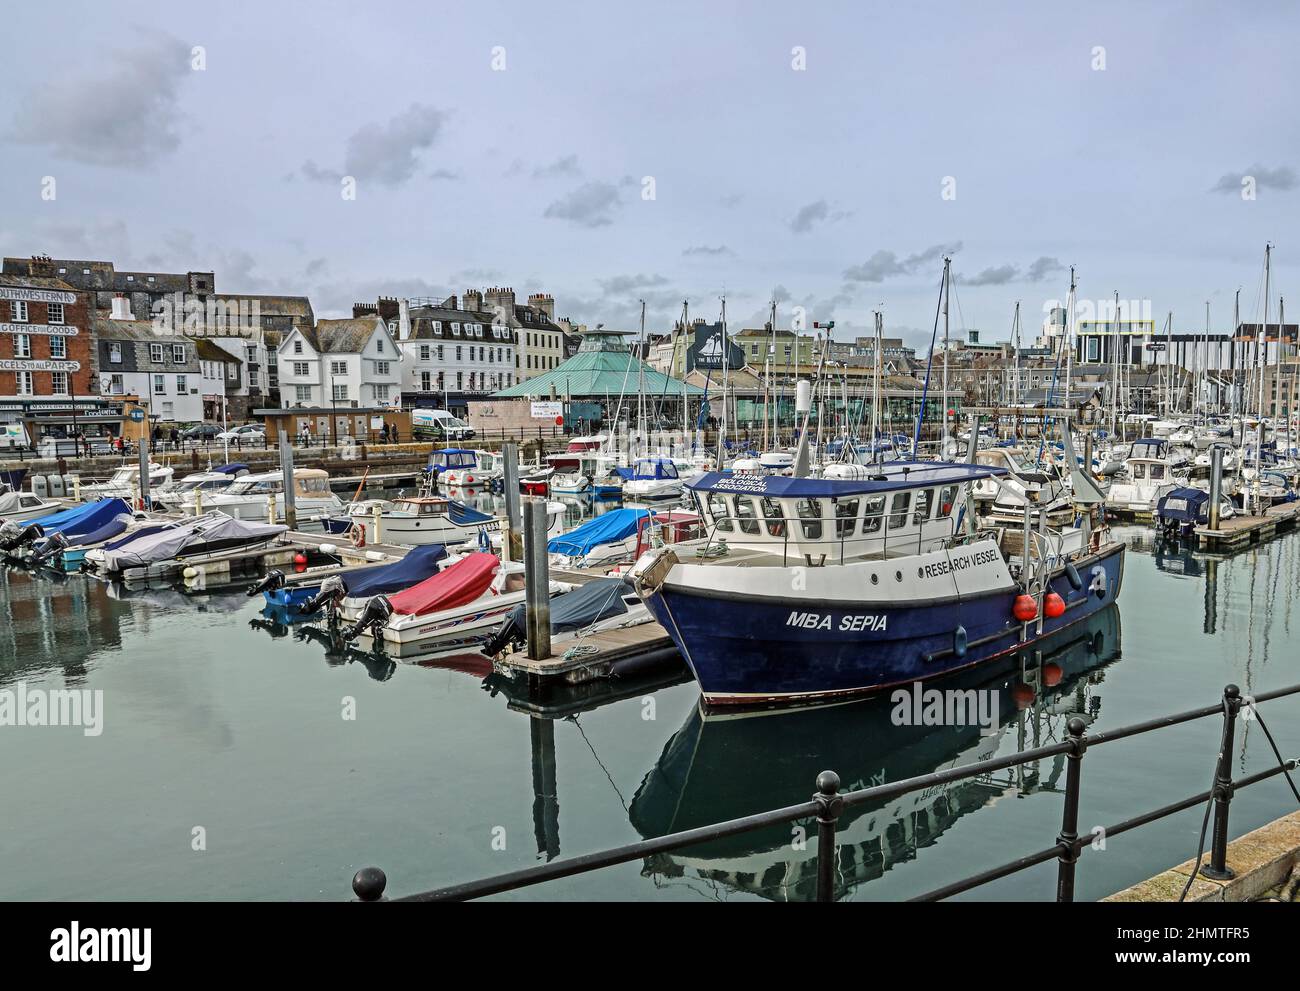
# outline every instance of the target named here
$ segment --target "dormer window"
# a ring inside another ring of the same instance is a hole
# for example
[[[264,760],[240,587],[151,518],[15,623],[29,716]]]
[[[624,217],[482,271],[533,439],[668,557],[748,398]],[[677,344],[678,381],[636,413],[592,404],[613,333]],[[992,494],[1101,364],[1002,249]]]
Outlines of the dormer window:
[[[126,281],[131,282],[135,281],[134,280],[134,276],[130,275],[126,275]]]
[[[382,338],[376,340],[376,351],[379,353],[383,353],[384,349],[384,343]]]
[[[442,325],[441,321],[433,321],[433,328],[435,332],[441,334],[442,332]]]
[[[148,276],[147,279],[148,282],[153,283],[156,279],[152,276]]]

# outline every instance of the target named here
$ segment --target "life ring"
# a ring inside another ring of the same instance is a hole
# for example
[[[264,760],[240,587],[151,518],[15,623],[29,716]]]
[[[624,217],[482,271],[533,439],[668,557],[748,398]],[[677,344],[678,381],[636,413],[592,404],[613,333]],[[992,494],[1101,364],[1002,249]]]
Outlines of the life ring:
[[[353,547],[358,548],[364,547],[366,543],[364,524],[353,523],[349,531],[349,535],[350,541]]]

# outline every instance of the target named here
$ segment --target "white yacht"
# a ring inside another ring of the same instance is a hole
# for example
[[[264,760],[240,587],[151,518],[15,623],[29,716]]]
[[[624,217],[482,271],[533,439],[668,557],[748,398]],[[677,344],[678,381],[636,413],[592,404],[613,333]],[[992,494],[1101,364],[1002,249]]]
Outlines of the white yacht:
[[[268,521],[273,500],[275,521],[282,519],[284,512],[283,471],[244,475],[215,495],[201,495],[203,510],[217,510],[238,519],[260,521]],[[319,469],[296,468],[294,472],[294,498],[296,518],[300,524],[344,511],[344,503],[330,490],[328,473]],[[182,512],[193,513],[197,505],[198,489],[186,493],[181,502]]]

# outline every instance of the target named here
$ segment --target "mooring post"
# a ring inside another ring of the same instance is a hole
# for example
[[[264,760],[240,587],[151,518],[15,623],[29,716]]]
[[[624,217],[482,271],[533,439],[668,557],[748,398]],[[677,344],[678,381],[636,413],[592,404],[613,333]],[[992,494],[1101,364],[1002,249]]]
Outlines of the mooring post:
[[[816,780],[816,792],[813,797],[819,808],[817,819],[818,826],[817,881],[816,901],[821,902],[834,902],[835,892],[837,822],[843,807],[843,798],[839,796],[840,778],[834,771],[827,770],[820,773]]]
[[[149,506],[149,466],[150,462],[149,441],[149,433],[146,419],[146,427],[141,433],[139,444],[139,508],[143,510]]]
[[[528,498],[523,506],[525,545],[525,580],[527,635],[527,656],[533,660],[545,659],[551,655],[551,633],[548,562],[547,551],[547,504],[545,498]]]
[[[1094,442],[1092,431],[1088,430],[1085,434],[1084,439],[1084,469],[1090,477],[1094,477],[1093,464]],[[1066,452],[1068,457],[1071,452]]]
[[[381,900],[386,886],[386,875],[380,868],[371,866],[362,868],[356,872],[352,881],[352,888],[360,902],[375,902]]]
[[[975,413],[971,413],[968,418],[970,435],[967,446],[967,463],[974,464],[978,447],[978,437],[979,415]]]
[[[1208,518],[1208,526],[1210,530],[1217,531],[1220,527],[1220,507],[1222,476],[1222,465],[1223,449],[1216,443],[1211,449],[1211,461]]]
[[[518,448],[515,443],[509,442],[502,445],[504,495],[506,507],[506,523],[503,535],[503,547],[507,560],[518,560],[515,542],[521,531],[522,523],[520,499],[518,460]]]
[[[1231,758],[1234,746],[1235,722],[1242,703],[1239,686],[1228,684],[1224,690],[1224,714],[1223,747],[1218,756],[1214,789],[1214,821],[1210,864],[1201,867],[1200,873],[1212,879],[1225,880],[1234,877],[1236,873],[1225,864],[1228,839],[1229,809],[1234,787],[1231,775]]]
[[[1061,831],[1057,839],[1061,852],[1058,858],[1057,902],[1072,902],[1074,897],[1075,869],[1079,854],[1076,847],[1081,775],[1081,763],[1087,744],[1084,734],[1086,725],[1077,715],[1068,722],[1069,739],[1072,749],[1067,755],[1067,774]]]
[[[281,429],[278,434],[280,459],[283,477],[284,497],[284,514],[285,522],[291,530],[296,528],[297,524],[294,485],[294,459],[292,446],[287,431]]]

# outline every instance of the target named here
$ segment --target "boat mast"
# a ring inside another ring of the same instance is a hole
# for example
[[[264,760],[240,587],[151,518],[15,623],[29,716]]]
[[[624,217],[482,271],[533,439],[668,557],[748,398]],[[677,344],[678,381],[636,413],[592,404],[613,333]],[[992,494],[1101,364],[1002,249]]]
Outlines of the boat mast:
[[[644,440],[646,427],[645,410],[644,370],[645,340],[645,320],[646,304],[644,300],[640,300],[641,307],[640,318],[640,334],[638,350],[638,440]]]
[[[1168,374],[1168,392],[1166,410],[1166,417],[1172,417],[1176,411],[1175,371],[1173,363],[1172,334],[1172,311],[1168,312],[1167,319],[1167,339],[1166,346]]]
[[[882,340],[883,314],[878,310],[874,313],[875,335],[875,366],[873,380],[872,413],[872,437],[871,446],[873,462],[879,461],[880,443],[879,439],[881,416],[880,406],[882,393],[882,371],[883,367],[881,354]]]
[[[1071,407],[1071,382],[1073,349],[1072,330],[1074,318],[1075,298],[1076,291],[1075,268],[1071,265],[1070,272],[1070,283],[1065,316],[1066,323],[1063,338],[1066,349],[1066,360],[1064,402],[1064,408],[1068,411]]]
[[[949,434],[948,360],[949,354],[949,302],[951,277],[950,272],[951,257],[945,257],[943,278],[944,286],[943,314],[944,326],[944,345],[942,379],[942,396],[943,412],[940,451],[940,460],[944,459],[946,455],[945,449]]]
[[[1111,428],[1110,432],[1113,438],[1117,432],[1119,397],[1119,369],[1118,358],[1119,336],[1119,294],[1117,289],[1114,293],[1115,300],[1113,318],[1112,353],[1111,357],[1112,369],[1112,397]]]
[[[1238,392],[1236,374],[1236,364],[1234,360],[1233,364],[1233,375],[1230,387],[1229,408],[1230,422],[1238,416]],[[1241,287],[1235,292],[1233,326],[1230,341],[1230,347],[1234,353],[1237,347],[1236,337],[1239,332],[1239,302]]]
[[[1263,319],[1258,336],[1258,350],[1259,354],[1258,363],[1258,396],[1257,415],[1261,424],[1259,435],[1262,447],[1263,432],[1262,425],[1265,406],[1265,379],[1264,370],[1267,363],[1267,330],[1269,310],[1270,278],[1271,244],[1266,244],[1264,283],[1264,298]]]
[[[723,368],[722,387],[722,414],[719,421],[718,444],[718,469],[722,471],[725,467],[725,440],[727,429],[727,408],[729,373],[729,350],[726,326],[726,303],[724,295],[721,299],[721,352]]]

